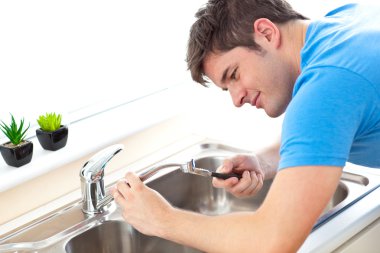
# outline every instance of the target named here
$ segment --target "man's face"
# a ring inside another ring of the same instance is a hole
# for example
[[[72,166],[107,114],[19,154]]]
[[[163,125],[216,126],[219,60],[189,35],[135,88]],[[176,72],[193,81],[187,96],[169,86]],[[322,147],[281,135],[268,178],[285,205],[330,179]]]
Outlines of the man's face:
[[[239,107],[247,103],[258,108],[263,108],[269,117],[278,117],[284,112],[291,99],[293,86],[296,78],[290,64],[287,64],[285,60],[278,54],[272,51],[260,52],[241,47],[237,47],[227,52],[221,53],[211,53],[204,59],[204,68],[205,74],[216,86],[229,91],[232,99],[235,106]]]

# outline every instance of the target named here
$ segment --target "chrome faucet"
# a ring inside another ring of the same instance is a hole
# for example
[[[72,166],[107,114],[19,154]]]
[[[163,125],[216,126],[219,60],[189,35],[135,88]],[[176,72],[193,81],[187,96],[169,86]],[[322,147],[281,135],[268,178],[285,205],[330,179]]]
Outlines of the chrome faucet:
[[[94,214],[102,212],[104,206],[108,205],[112,200],[112,196],[108,195],[106,196],[103,177],[104,177],[104,171],[105,167],[110,160],[125,147],[121,144],[116,144],[104,149],[97,153],[86,162],[83,166],[80,171],[81,187],[83,204],[82,209],[84,213],[90,214]]]

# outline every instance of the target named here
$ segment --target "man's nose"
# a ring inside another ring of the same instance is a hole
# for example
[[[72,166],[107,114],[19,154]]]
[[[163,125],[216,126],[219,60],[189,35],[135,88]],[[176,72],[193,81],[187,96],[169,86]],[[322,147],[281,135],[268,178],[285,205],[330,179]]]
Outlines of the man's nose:
[[[233,103],[236,107],[241,107],[243,104],[243,100],[244,96],[242,96],[242,92],[237,89],[229,89],[230,95],[232,99]]]

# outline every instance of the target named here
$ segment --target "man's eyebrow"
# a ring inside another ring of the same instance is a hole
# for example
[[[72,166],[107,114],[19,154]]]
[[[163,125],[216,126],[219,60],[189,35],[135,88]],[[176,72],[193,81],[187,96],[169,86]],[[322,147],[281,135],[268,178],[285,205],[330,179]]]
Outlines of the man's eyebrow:
[[[228,70],[229,72],[229,67],[227,67],[224,71],[222,76],[221,83],[221,84],[225,83],[227,76]]]

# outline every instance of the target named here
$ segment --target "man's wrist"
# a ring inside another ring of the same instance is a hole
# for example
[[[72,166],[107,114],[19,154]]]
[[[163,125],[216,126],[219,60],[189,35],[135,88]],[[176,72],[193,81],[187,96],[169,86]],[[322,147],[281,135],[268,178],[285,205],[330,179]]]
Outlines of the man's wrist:
[[[176,221],[178,218],[178,211],[180,211],[180,210],[172,206],[171,206],[165,211],[165,215],[162,219],[161,218],[157,227],[157,231],[155,235],[162,238],[169,239],[171,236],[171,234],[176,226]]]
[[[277,169],[277,163],[274,163],[269,161],[263,157],[259,154],[255,156],[257,157],[256,158],[262,171],[263,171],[264,176],[264,180],[268,179],[272,179],[276,175]]]

